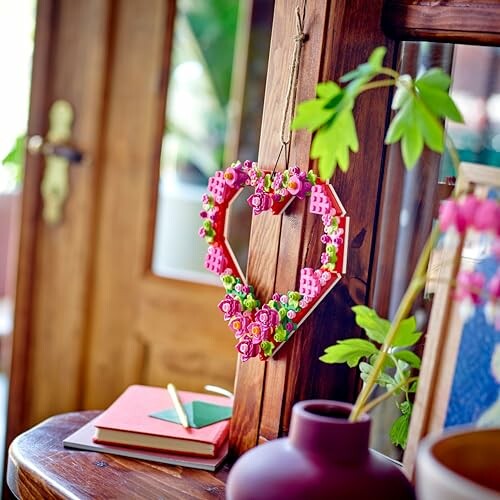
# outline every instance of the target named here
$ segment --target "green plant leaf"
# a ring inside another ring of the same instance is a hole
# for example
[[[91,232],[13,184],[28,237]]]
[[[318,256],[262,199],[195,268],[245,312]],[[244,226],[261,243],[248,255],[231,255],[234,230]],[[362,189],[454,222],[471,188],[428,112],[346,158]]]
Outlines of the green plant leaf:
[[[341,89],[339,85],[332,81],[328,81],[326,82],[321,82],[316,85],[316,94],[318,98],[330,100],[337,95],[341,94]]]
[[[413,168],[422,153],[424,145],[423,136],[418,126],[415,110],[415,103],[413,97],[405,105],[400,112],[402,112],[407,106],[409,110],[405,113],[406,121],[404,131],[401,140],[401,150],[404,163],[407,169]]]
[[[447,92],[435,87],[424,84],[416,80],[414,86],[418,89],[420,98],[424,101],[428,108],[437,116],[445,118],[446,117],[453,121],[463,123],[463,117],[453,101]]]
[[[403,449],[405,449],[407,444],[411,413],[407,413],[402,415],[395,420],[391,427],[389,434],[391,441],[395,446],[399,446]]]
[[[411,414],[412,409],[412,405],[409,401],[405,400],[398,404],[397,405],[399,409],[403,415],[410,414]]]
[[[319,83],[316,87],[317,98],[304,101],[297,106],[297,113],[292,122],[291,128],[294,130],[305,128],[311,132],[313,132],[332,119],[336,112],[335,102],[341,100],[344,94],[341,88],[335,82],[329,82]]]
[[[387,320],[379,317],[375,310],[363,305],[358,305],[351,308],[355,314],[355,320],[356,324],[365,330],[367,336],[371,339],[381,344],[383,343],[390,327],[390,322]]]
[[[440,68],[431,68],[417,78],[416,82],[420,84],[426,85],[430,87],[434,87],[446,92],[447,92],[451,84],[451,77]]]
[[[403,350],[395,352],[394,351],[393,355],[396,359],[401,360],[405,362],[409,365],[414,368],[420,368],[421,364],[421,360],[420,357],[413,352],[408,350]]]
[[[359,147],[358,139],[354,120],[352,112],[352,107],[345,107],[342,111],[336,113],[329,123],[323,126],[317,131],[312,143],[310,154],[312,159],[319,159],[319,164],[318,168],[321,179],[325,180],[331,178],[338,164],[338,166],[345,172],[349,167],[349,151],[357,152]]]
[[[380,47],[375,48],[370,56],[369,55],[368,62],[370,65],[375,71],[379,71],[381,69],[383,62],[383,60],[387,51],[386,47],[382,46],[378,46]]]
[[[440,122],[428,109],[420,100],[415,100],[415,115],[419,129],[420,129],[425,143],[430,149],[441,154],[444,150],[445,143],[444,140],[444,128]]]
[[[326,363],[347,363],[349,367],[353,367],[357,365],[361,358],[368,357],[377,352],[378,352],[377,348],[369,341],[362,339],[347,339],[345,340],[339,341],[334,345],[326,348],[324,355],[320,357],[320,360]]]
[[[419,340],[422,334],[421,332],[416,332],[416,320],[414,316],[410,316],[412,317],[407,318],[401,322],[391,347],[408,347],[416,344]]]
[[[349,82],[358,79],[365,83],[375,76],[380,71],[387,49],[381,46],[374,49],[372,53],[369,57],[366,63],[362,63],[355,69],[342,76],[339,80],[342,82]]]
[[[395,380],[389,375],[387,373],[381,372],[377,378],[376,383],[382,387],[387,387],[396,385]],[[360,375],[363,381],[366,382],[370,374],[373,370],[373,366],[371,364],[364,362],[359,363]]]
[[[297,113],[292,123],[292,129],[295,130],[305,128],[310,132],[313,132],[330,120],[333,114],[331,110],[325,108],[325,101],[322,99],[314,99],[300,103],[297,108]]]

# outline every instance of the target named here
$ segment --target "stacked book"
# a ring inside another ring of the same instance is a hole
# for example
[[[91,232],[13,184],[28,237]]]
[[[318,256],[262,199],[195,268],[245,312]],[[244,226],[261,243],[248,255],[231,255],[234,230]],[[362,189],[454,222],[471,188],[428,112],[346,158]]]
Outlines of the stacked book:
[[[178,395],[188,421],[188,426],[181,425],[179,413],[174,407],[172,399],[165,388],[138,385],[134,385],[127,388],[107,410],[63,441],[64,447],[114,454],[134,458],[213,471],[221,464],[227,453],[227,442],[231,412],[231,400],[225,397],[181,391]]]

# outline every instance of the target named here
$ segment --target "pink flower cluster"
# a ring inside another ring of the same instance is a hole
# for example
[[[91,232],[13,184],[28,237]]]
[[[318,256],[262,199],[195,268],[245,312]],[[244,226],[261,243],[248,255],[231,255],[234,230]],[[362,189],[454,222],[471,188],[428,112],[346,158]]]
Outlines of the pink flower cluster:
[[[321,237],[321,241],[325,244],[325,250],[321,256],[321,262],[324,268],[332,271],[335,269],[335,265],[337,261],[337,253],[338,249],[343,243],[343,238],[344,230],[338,227],[338,220],[335,216],[329,215],[323,215],[322,219],[324,226],[324,233]]]
[[[470,318],[474,313],[477,306],[483,303],[486,320],[493,325],[495,329],[500,331],[500,269],[497,270],[493,277],[486,284],[486,277],[482,272],[476,271],[463,270],[458,273],[456,282],[455,299],[460,301],[460,314],[464,320]]]
[[[280,322],[280,316],[278,311],[266,304],[262,308],[258,308],[254,311],[250,310],[245,310],[240,299],[230,294],[226,294],[225,298],[219,303],[219,308],[224,314],[224,318],[238,341],[236,348],[240,355],[242,361],[246,361],[252,357],[259,355],[261,350],[261,344],[265,341],[272,342],[276,328]]]
[[[471,194],[459,200],[449,199],[442,202],[439,211],[439,219],[440,229],[446,233],[447,237],[444,241],[450,244],[455,241],[458,235],[462,235],[470,228],[482,232],[490,232],[497,237],[500,236],[500,206],[497,200],[491,199],[481,199]]]
[[[222,274],[221,278],[226,291],[225,297],[219,304],[219,309],[223,312],[225,320],[237,339],[236,347],[242,361],[246,361],[252,357],[258,356],[262,359],[268,358],[278,344],[286,341],[297,326],[294,320],[298,312],[308,304],[311,299],[302,295],[298,292],[290,292],[282,295],[275,293],[270,301],[261,307],[259,301],[255,298],[253,288],[242,283],[240,278],[234,276],[228,271]]]
[[[481,199],[472,194],[470,194],[459,200],[450,199],[442,202],[440,207],[439,216],[440,229],[445,232],[444,247],[456,245],[459,235],[464,235],[467,230],[471,229],[477,232],[488,234],[491,239],[491,253],[500,261],[500,205],[496,199]],[[476,270],[462,270],[457,275],[455,291],[455,299],[460,302],[460,314],[465,319],[470,318],[478,305],[484,304],[484,310],[487,321],[493,325],[495,329],[500,330],[500,268],[499,268],[487,284],[487,277],[481,272]]]

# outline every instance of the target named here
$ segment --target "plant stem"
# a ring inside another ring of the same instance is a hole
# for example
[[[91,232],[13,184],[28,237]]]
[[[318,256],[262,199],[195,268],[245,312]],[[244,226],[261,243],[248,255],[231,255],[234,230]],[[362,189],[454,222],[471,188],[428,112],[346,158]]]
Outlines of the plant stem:
[[[397,83],[395,79],[391,79],[389,80],[380,80],[372,82],[366,84],[361,87],[359,92],[361,93],[370,90],[378,88],[385,87],[393,86]]]
[[[436,223],[427,241],[421,254],[409,285],[400,303],[394,318],[392,322],[373,369],[356,401],[349,417],[349,421],[356,421],[360,416],[366,404],[368,398],[376,383],[376,380],[383,366],[384,361],[397,333],[400,324],[408,315],[415,300],[425,285],[425,281],[428,264],[431,252],[439,235],[439,227]]]
[[[379,73],[382,74],[389,76],[396,80],[398,80],[401,75],[400,74],[400,73],[393,69],[388,67],[382,67],[381,69],[380,67]]]
[[[362,409],[362,413],[367,413],[373,409],[376,406],[385,400],[391,397],[393,393],[405,386],[419,379],[415,376],[402,381],[398,384],[389,390],[385,392],[381,395],[367,403]]]

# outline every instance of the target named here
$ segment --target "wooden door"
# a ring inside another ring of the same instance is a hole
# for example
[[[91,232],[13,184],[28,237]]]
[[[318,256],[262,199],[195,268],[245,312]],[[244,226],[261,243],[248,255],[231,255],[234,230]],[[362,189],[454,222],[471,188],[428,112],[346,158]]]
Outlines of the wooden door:
[[[37,21],[29,134],[47,134],[47,109],[57,98],[69,101],[76,111],[71,143],[85,155],[82,165],[70,167],[70,194],[64,206],[62,222],[51,226],[41,219],[40,183],[45,161],[39,156],[28,155],[24,192],[9,411],[8,439],[49,415],[82,408],[105,408],[129,383],[164,384],[171,380],[186,390],[201,390],[206,382],[232,389],[236,356],[232,340],[216,306],[223,288],[157,277],[151,271],[151,261],[161,145],[165,120],[165,107],[175,4],[174,0],[148,0],[147,6],[140,0],[103,1],[99,0],[39,0]]]

